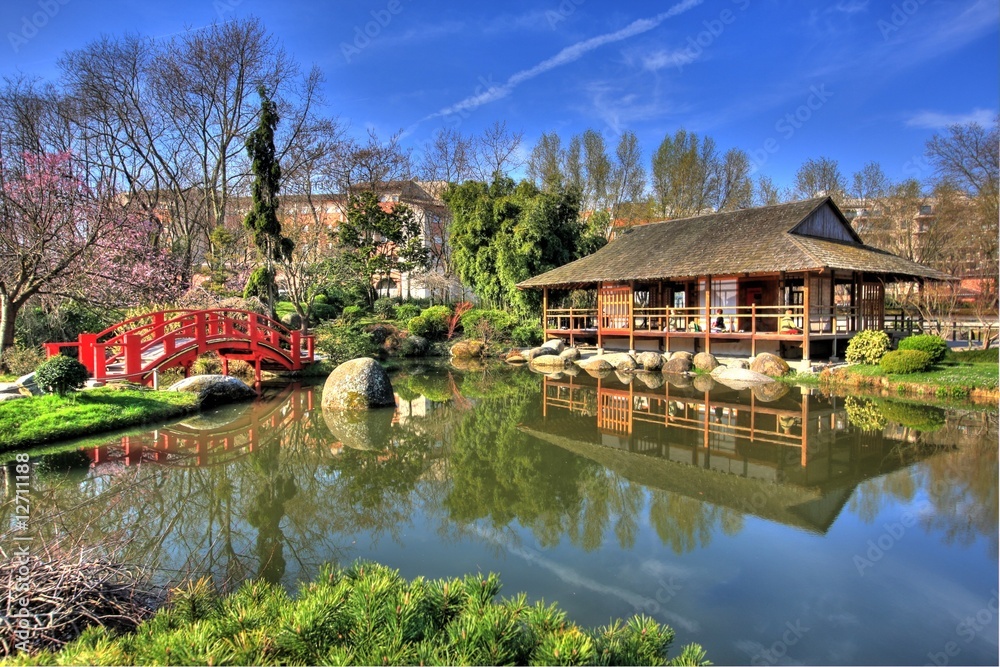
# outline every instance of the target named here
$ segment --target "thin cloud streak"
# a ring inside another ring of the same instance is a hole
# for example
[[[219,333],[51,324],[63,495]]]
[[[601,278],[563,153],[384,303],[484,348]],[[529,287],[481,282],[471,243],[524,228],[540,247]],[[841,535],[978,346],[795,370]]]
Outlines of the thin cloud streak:
[[[982,126],[989,126],[997,113],[991,109],[975,108],[970,113],[947,113],[932,111],[920,111],[904,122],[907,127],[930,129],[944,129],[954,125],[962,125],[970,123],[977,123]]]
[[[423,119],[427,120],[460,112],[466,112],[508,96],[517,86],[544,73],[576,61],[591,51],[606,45],[624,40],[649,31],[657,27],[666,20],[689,10],[701,4],[703,0],[684,0],[652,18],[640,19],[617,31],[596,36],[567,47],[554,56],[545,60],[530,68],[514,73],[503,85],[493,86],[483,92],[468,97]]]

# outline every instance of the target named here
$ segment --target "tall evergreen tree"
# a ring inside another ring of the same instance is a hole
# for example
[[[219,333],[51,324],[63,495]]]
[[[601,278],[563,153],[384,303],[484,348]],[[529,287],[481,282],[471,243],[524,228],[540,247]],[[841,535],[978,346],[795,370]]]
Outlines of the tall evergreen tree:
[[[275,102],[269,97],[265,88],[261,85],[258,89],[261,101],[260,125],[246,139],[247,152],[252,162],[251,206],[244,220],[244,227],[250,232],[261,263],[251,274],[244,290],[244,297],[258,296],[267,308],[271,317],[275,317],[275,303],[277,296],[275,262],[285,259],[289,259],[294,248],[294,243],[282,234],[282,229],[277,217],[278,199],[281,177],[280,165],[276,155],[274,140],[275,131],[279,118]]]

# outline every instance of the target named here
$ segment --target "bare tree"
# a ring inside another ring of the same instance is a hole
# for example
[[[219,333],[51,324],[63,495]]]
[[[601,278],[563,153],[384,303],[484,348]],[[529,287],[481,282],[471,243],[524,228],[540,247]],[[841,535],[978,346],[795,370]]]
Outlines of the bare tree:
[[[440,128],[425,145],[419,172],[422,179],[431,182],[459,183],[472,177],[473,144],[472,139],[464,136],[457,130],[449,128]]]
[[[642,163],[641,152],[635,132],[627,131],[622,134],[616,149],[616,159],[611,173],[610,202],[609,208],[611,227],[616,224],[619,217],[625,216],[625,223],[630,224],[639,211],[644,211],[645,207],[641,206],[646,186],[646,175]],[[608,239],[612,230],[608,229]],[[641,208],[637,208],[635,204],[640,204]]]
[[[814,159],[810,158],[802,164],[796,174],[794,194],[796,198],[803,199],[822,196],[830,196],[840,203],[846,188],[844,178],[839,169],[838,161],[825,157]]]
[[[787,199],[782,189],[774,183],[770,177],[762,175],[758,177],[754,188],[753,201],[755,206],[770,206],[779,204]]]
[[[411,178],[411,162],[409,150],[402,148],[399,142],[400,133],[393,134],[387,141],[382,141],[374,130],[369,130],[365,141],[347,140],[339,164],[335,165],[337,182],[340,190],[346,193],[369,191],[379,195],[383,194],[390,183]]]
[[[488,183],[493,181],[495,176],[507,176],[513,171],[523,165],[523,160],[518,154],[523,138],[523,131],[512,131],[508,129],[506,121],[496,121],[488,127],[475,139],[472,171],[476,179]]]
[[[728,211],[751,207],[753,202],[753,184],[751,178],[751,164],[748,154],[741,149],[733,148],[726,152],[717,170],[717,188],[715,209],[719,211]]]

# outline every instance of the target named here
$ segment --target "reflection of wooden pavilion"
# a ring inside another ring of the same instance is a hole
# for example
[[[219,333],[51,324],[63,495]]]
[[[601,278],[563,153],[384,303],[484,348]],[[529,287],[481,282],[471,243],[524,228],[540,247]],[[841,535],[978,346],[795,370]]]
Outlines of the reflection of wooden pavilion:
[[[518,288],[543,290],[543,323],[546,335],[593,343],[602,348],[709,351],[743,355],[799,349],[806,360],[812,353],[834,355],[857,330],[884,328],[885,283],[948,279],[943,273],[865,245],[829,197],[657,223],[631,228],[596,253],[520,283]],[[568,296],[572,290],[587,290],[594,300],[590,308],[571,303]],[[782,320],[789,309],[792,327]],[[721,309],[723,327],[715,327]]]
[[[613,377],[603,380],[584,376],[543,379],[543,419],[522,425],[522,431],[598,462],[633,481],[655,489],[671,491],[760,517],[825,533],[859,483],[909,462],[885,455],[896,444],[876,434],[864,434],[850,427],[837,398],[799,395],[796,391],[773,401],[762,401],[749,392],[739,392],[720,386],[706,392],[665,384],[656,390],[645,387],[637,380],[625,386]]]

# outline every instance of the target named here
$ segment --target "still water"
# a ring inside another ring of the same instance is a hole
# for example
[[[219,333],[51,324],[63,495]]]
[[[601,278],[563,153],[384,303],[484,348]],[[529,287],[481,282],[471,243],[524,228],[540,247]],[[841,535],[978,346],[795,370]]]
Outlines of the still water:
[[[206,573],[229,584],[253,575],[294,587],[328,561],[375,559],[412,576],[443,577],[479,571],[500,572],[505,590],[557,602],[580,624],[594,625],[642,612],[676,628],[678,645],[700,641],[715,664],[998,664],[997,414],[785,390],[753,392],[647,375],[638,377],[540,376],[525,369],[413,367],[393,375],[399,407],[351,421],[323,416],[320,387],[274,386],[253,406],[229,406],[144,433],[35,458],[33,523],[40,535],[57,530],[87,543],[122,540],[126,556],[169,579]],[[10,489],[0,518],[10,525]]]

